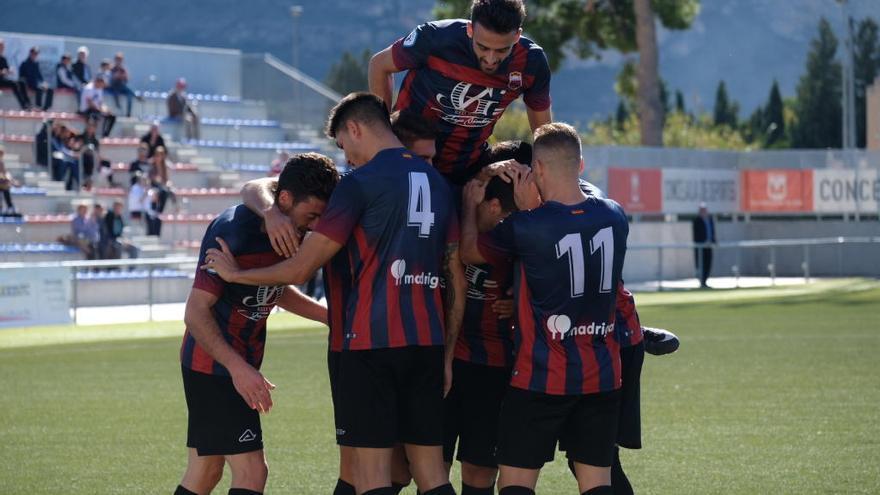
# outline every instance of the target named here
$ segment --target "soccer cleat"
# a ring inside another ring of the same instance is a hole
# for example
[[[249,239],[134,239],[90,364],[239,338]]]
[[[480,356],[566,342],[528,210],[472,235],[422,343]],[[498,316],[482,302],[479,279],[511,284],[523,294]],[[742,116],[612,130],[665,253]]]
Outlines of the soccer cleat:
[[[675,352],[678,348],[680,343],[678,337],[668,330],[643,326],[642,328],[644,339],[645,352],[654,355],[663,355]]]

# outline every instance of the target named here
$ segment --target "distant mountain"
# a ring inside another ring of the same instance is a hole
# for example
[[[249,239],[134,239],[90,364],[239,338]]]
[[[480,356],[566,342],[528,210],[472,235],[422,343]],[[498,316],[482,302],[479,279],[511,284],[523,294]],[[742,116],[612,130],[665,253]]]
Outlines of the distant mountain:
[[[285,60],[291,60],[294,22],[288,9],[295,3],[302,5],[304,11],[298,21],[301,43],[300,66],[306,73],[322,80],[343,51],[379,50],[429,18],[434,0],[251,0],[244,2],[225,0],[151,0],[147,2],[96,0],[59,1],[55,0],[29,0],[25,2],[6,2],[0,21],[0,30],[231,48],[249,52],[269,52]],[[661,74],[672,90],[682,89],[689,107],[711,111],[718,81],[725,79],[730,96],[741,104],[741,118],[765,101],[774,77],[779,81],[783,96],[791,96],[803,71],[806,54],[820,17],[825,16],[839,29],[843,24],[839,4],[831,0],[703,0],[701,13],[688,31],[659,31]],[[625,57],[610,52],[600,61],[571,60],[555,75],[552,90],[555,113],[559,119],[582,123],[614,111],[617,102],[612,83]],[[880,21],[880,0],[849,0],[851,13],[856,19],[871,16]]]

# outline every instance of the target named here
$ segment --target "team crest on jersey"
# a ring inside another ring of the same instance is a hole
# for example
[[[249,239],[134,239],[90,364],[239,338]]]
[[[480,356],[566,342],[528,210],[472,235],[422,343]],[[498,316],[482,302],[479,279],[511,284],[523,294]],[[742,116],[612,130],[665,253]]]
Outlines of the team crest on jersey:
[[[522,73],[517,71],[509,73],[508,84],[508,88],[511,90],[519,90],[522,86]]]
[[[433,110],[439,113],[441,119],[454,125],[473,128],[485,127],[495,121],[505,108],[500,105],[500,101],[506,91],[493,88],[482,88],[466,82],[459,82],[454,86],[449,95],[438,93],[435,99],[440,108],[433,107]],[[476,91],[474,94],[471,90],[473,87]]]
[[[465,277],[468,283],[467,297],[471,299],[480,300],[497,300],[497,295],[487,293],[486,289],[498,289],[498,282],[488,278],[489,274],[487,271],[475,266],[468,264],[465,269]]]
[[[405,38],[403,42],[403,46],[408,47],[410,47],[414,45],[416,41],[418,34],[418,29],[416,28]]]
[[[245,297],[241,300],[243,305],[253,309],[252,310],[244,309],[239,309],[237,313],[253,321],[259,321],[268,318],[272,308],[277,304],[283,294],[284,286],[259,286],[255,295]]]

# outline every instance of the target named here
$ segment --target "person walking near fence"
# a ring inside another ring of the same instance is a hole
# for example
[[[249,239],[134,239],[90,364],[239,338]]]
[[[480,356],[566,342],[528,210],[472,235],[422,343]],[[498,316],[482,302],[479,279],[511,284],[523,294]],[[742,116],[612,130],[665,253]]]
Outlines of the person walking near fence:
[[[705,244],[694,249],[695,255],[695,268],[700,281],[700,288],[708,288],[707,280],[711,271],[713,252],[712,245],[717,243],[716,237],[714,219],[709,215],[706,203],[701,203],[699,209],[699,213],[692,223],[693,241],[697,244]]]

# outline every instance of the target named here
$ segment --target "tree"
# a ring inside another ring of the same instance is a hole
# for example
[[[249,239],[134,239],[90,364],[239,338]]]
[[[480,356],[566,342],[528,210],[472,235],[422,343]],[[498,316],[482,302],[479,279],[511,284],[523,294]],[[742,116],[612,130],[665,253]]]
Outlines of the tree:
[[[738,118],[738,104],[730,100],[727,95],[726,86],[722,79],[717,87],[715,100],[714,113],[714,122],[716,126],[726,125],[732,128],[737,126]]]
[[[527,114],[524,105],[520,102],[514,102],[505,111],[495,126],[490,141],[494,143],[511,140],[518,140],[528,142],[532,142],[532,133]]]
[[[684,114],[688,113],[686,111],[684,98],[683,94],[680,90],[676,90],[675,95],[675,111]]]
[[[784,105],[777,81],[774,79],[770,92],[767,103],[763,111],[761,124],[765,138],[765,147],[772,147],[784,139],[786,128],[784,114]]]
[[[693,118],[686,114],[677,111],[669,114],[664,125],[664,141],[669,147],[712,149],[744,150],[750,147],[739,130],[725,126],[714,126],[710,115],[705,115],[699,118]],[[606,146],[610,145],[625,146],[638,146],[640,142],[640,126],[637,115],[631,113],[629,117],[620,128],[614,120],[602,122],[593,122],[590,126],[589,132],[582,137],[585,146]]]
[[[822,17],[820,21],[818,35],[812,42],[806,65],[806,73],[801,77],[796,90],[798,102],[796,116],[797,122],[792,131],[792,146],[799,148],[824,148],[841,146],[841,65],[835,59],[837,40],[828,21]]]
[[[615,115],[615,120],[614,118],[616,129],[622,131],[624,128],[625,124],[629,118],[629,112],[626,105],[623,101],[619,101],[619,103]]]
[[[878,24],[870,17],[859,22],[853,41],[854,80],[855,86],[856,132],[856,141],[857,147],[864,148],[866,144],[866,89],[872,84],[880,69],[880,39],[878,39]]]
[[[330,68],[325,82],[330,87],[339,93],[345,95],[357,91],[368,91],[369,87],[367,74],[369,61],[372,55],[369,49],[365,49],[361,54],[360,58],[355,57],[353,54],[347,51],[343,53],[339,61]]]
[[[637,112],[643,116],[641,142],[645,145],[662,145],[663,112],[659,84],[655,28],[655,18],[667,29],[687,29],[699,11],[699,0],[534,0],[528,3],[529,13],[525,28],[531,37],[544,48],[552,69],[557,69],[568,54],[583,58],[598,58],[603,50],[612,49],[625,53],[639,51],[638,90]],[[435,15],[442,18],[467,16],[471,0],[438,0]]]

